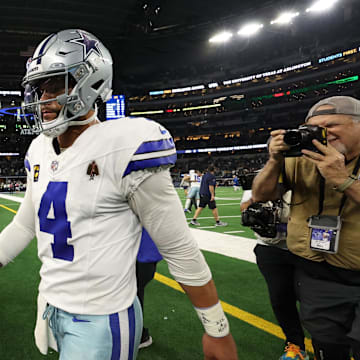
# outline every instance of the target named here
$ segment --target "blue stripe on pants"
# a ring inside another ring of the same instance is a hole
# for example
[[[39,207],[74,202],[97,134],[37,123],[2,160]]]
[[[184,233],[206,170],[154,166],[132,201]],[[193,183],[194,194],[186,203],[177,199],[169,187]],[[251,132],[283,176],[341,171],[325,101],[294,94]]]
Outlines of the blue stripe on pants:
[[[112,341],[113,345],[112,350],[111,360],[119,360],[120,358],[120,351],[121,345],[120,340],[121,342],[120,333],[119,318],[118,313],[113,314],[109,315],[110,325],[112,336]]]
[[[60,350],[59,360],[78,360],[82,359],[91,360],[135,360],[137,356],[142,330],[142,316],[140,302],[136,297],[134,303],[128,308],[117,313],[106,315],[86,315],[69,313],[56,308],[56,314],[52,318],[52,322],[53,326],[52,331],[57,340],[58,346]]]
[[[132,305],[128,310],[129,330],[129,355],[128,359],[131,360],[133,360],[134,349],[135,333],[135,320],[134,305]]]

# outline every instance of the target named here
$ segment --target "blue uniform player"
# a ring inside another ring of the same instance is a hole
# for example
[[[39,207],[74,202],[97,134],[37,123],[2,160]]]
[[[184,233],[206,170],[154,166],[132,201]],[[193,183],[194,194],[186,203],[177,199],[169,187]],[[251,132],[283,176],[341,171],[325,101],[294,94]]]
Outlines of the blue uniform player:
[[[238,175],[233,175],[233,185],[234,191],[236,191],[240,190],[240,186],[238,177],[236,176]]]

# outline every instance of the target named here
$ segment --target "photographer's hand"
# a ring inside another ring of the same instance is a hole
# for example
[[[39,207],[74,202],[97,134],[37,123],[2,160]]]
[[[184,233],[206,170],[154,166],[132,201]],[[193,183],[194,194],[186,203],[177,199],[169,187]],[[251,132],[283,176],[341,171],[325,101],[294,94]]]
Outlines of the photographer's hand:
[[[269,200],[274,200],[279,198],[280,194],[278,190],[278,182],[284,163],[283,151],[288,150],[289,146],[284,143],[283,138],[286,131],[281,129],[270,132],[271,137],[268,148],[269,152],[269,159],[263,168],[254,179],[252,185],[252,197],[254,202],[265,202]]]
[[[330,144],[326,146],[322,144],[318,141],[314,139],[312,142],[321,153],[318,153],[311,151],[303,149],[302,151],[305,159],[315,164],[319,171],[321,175],[333,185],[337,186],[343,183],[347,179],[348,175],[345,165],[345,156],[338,151]]]
[[[269,145],[269,152],[270,158],[278,162],[283,162],[284,158],[283,153],[284,151],[289,150],[289,146],[284,143],[284,135],[286,131],[282,129],[278,129],[280,130],[275,130],[270,133],[271,137],[271,139]]]
[[[321,154],[306,150],[302,150],[305,159],[315,164],[322,176],[328,181],[338,188],[340,186],[349,178],[349,174],[345,166],[345,156],[339,152],[330,144],[325,146],[316,140],[313,140],[313,144],[323,153]],[[357,180],[351,183],[344,191],[348,197],[358,204],[360,205],[360,181]]]

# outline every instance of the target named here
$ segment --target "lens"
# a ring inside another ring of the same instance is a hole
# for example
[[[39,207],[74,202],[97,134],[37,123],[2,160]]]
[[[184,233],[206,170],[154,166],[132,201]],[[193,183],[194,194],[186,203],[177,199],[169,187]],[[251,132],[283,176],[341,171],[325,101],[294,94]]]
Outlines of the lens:
[[[297,130],[290,130],[286,132],[284,136],[284,141],[287,145],[291,146],[295,146],[300,144],[302,138],[301,133]]]

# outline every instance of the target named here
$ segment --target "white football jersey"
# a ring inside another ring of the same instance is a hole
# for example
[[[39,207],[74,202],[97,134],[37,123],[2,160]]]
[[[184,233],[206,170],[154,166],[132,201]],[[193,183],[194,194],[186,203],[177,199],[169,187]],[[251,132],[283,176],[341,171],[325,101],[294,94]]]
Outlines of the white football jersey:
[[[140,240],[142,227],[137,217],[130,208],[127,200],[130,194],[136,190],[131,182],[126,181],[126,177],[134,171],[163,166],[170,166],[176,162],[176,152],[173,140],[168,131],[156,122],[141,118],[126,118],[92,125],[78,137],[72,146],[59,154],[55,152],[52,139],[43,135],[38,136],[30,145],[25,161],[29,179],[32,183],[32,199],[36,216],[35,224],[38,243],[38,255],[42,263],[39,291],[48,303],[72,313],[101,315],[115,313],[128,307],[133,303],[136,293],[135,263]]]
[[[200,188],[201,181],[201,177],[198,174],[194,173],[190,175],[191,185],[191,187]]]
[[[180,186],[189,186],[189,181],[185,181],[185,179],[184,181],[185,177],[189,176],[189,174],[184,174],[180,184]]]

